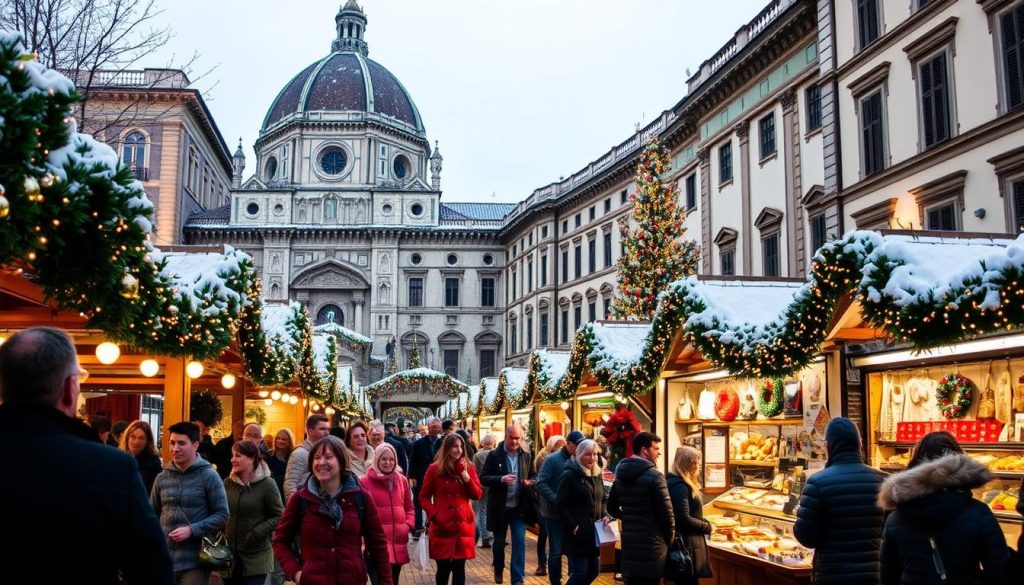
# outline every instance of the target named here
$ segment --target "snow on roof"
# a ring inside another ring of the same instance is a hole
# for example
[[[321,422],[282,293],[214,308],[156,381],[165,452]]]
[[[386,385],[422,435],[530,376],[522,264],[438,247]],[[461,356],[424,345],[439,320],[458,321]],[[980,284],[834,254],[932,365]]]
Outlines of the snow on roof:
[[[172,282],[172,291],[176,301],[190,303],[193,309],[200,310],[207,316],[216,316],[232,302],[240,306],[243,300],[241,295],[227,286],[226,279],[241,274],[241,262],[249,257],[227,246],[225,253],[165,253],[155,250],[152,255],[155,262],[167,260],[162,273]]]
[[[1000,291],[1003,285],[999,271],[1008,266],[1021,266],[1024,262],[1024,236],[1000,238],[969,238],[899,235],[890,234],[882,237],[872,252],[868,255],[862,268],[865,283],[883,262],[899,264],[891,272],[885,284],[880,290],[871,286],[866,286],[867,300],[878,303],[883,295],[892,299],[897,306],[904,306],[945,297],[953,287],[961,287],[966,282],[977,280],[979,284],[974,287],[985,293],[978,309],[995,309],[1000,307]],[[996,287],[989,286],[993,277],[1001,279]]]
[[[793,301],[796,294],[805,286],[805,282],[724,280],[699,280],[693,276],[686,279],[691,295],[699,295],[706,307],[706,311],[689,315],[687,324],[705,321],[709,323],[714,319],[734,325],[743,324],[754,326],[762,326],[784,317],[786,310]]]
[[[469,405],[469,392],[460,392],[457,398],[459,411],[465,413]]]
[[[487,378],[482,378],[480,382],[483,390],[483,395],[484,405],[489,406],[494,404],[497,399],[499,386],[497,378],[489,377]]]
[[[627,368],[639,361],[642,357],[647,344],[647,338],[651,328],[650,323],[603,323],[597,322],[592,324],[592,330],[594,343],[589,356],[595,369],[603,369],[617,371]]]
[[[450,385],[463,389],[468,388],[464,383],[441,372],[425,367],[420,367],[401,371],[395,373],[370,384],[365,387],[367,391],[381,386],[395,378],[417,378],[423,380],[443,380],[447,378]]]
[[[524,368],[518,368],[506,367],[501,370],[499,377],[505,379],[505,389],[506,395],[510,402],[516,402],[522,399],[524,394],[529,370]]]
[[[314,365],[319,372],[330,373],[336,365],[329,363],[329,347],[331,339],[330,334],[314,333],[312,336],[312,345],[314,357]]]
[[[300,307],[299,303],[295,301],[291,301],[286,304],[269,303],[263,305],[261,312],[261,323],[266,335],[275,338],[280,341],[291,342],[294,328],[294,317],[295,313]]]
[[[480,400],[481,396],[479,384],[477,385],[470,386],[469,390],[468,409],[472,412],[477,412],[480,408]]]
[[[350,343],[361,345],[371,345],[373,340],[359,333],[332,322],[328,322],[314,327],[313,330],[316,332],[333,334]]]
[[[539,373],[546,386],[555,387],[565,374],[568,369],[571,353],[551,351],[544,349],[534,350],[534,354],[537,356],[539,367]]]

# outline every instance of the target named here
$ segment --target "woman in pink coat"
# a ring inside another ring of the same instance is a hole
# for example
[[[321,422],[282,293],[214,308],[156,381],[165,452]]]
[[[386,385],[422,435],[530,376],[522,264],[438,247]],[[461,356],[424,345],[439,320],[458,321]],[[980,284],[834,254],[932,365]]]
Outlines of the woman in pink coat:
[[[402,565],[410,562],[408,549],[409,535],[414,523],[414,510],[411,489],[402,469],[398,467],[396,452],[390,443],[382,443],[373,451],[371,464],[366,475],[360,478],[360,484],[372,497],[377,508],[386,537],[394,585],[398,585]],[[371,572],[371,582],[376,585],[377,579],[375,574]]]
[[[421,506],[427,516],[429,531],[429,555],[437,563],[436,585],[448,585],[451,576],[451,585],[465,585],[465,561],[475,557],[475,519],[470,500],[478,500],[482,495],[482,488],[473,465],[466,456],[465,443],[457,433],[451,433],[445,437],[433,463],[427,469],[419,495]]]

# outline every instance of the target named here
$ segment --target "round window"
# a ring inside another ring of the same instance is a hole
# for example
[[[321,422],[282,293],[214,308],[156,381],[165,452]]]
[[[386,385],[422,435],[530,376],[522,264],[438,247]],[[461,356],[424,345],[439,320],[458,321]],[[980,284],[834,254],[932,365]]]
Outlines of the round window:
[[[458,263],[458,259],[457,255],[453,254],[449,254],[446,260],[449,265],[455,265]]]
[[[399,156],[394,159],[393,166],[393,174],[398,179],[405,179],[409,172],[409,161],[403,156]]]
[[[255,215],[259,213],[260,209],[259,205],[255,202],[249,202],[246,207],[246,213],[250,215]]]
[[[489,254],[484,254],[483,259],[484,264],[488,265],[492,265],[494,263],[494,259],[493,255]]]
[[[418,265],[422,262],[422,258],[420,254],[418,253],[413,253],[410,257],[410,262],[414,265]]]
[[[284,206],[279,203],[275,205],[273,209],[274,213],[279,215],[283,213],[284,211]]]
[[[393,211],[393,206],[388,203],[384,203],[381,209],[383,213],[386,214],[390,215]]]
[[[320,166],[324,173],[331,175],[338,175],[342,173],[346,166],[347,161],[347,157],[343,149],[336,147],[329,147],[322,151],[320,158]]]
[[[413,216],[418,217],[423,215],[424,209],[421,203],[415,203],[410,206],[410,211]]]

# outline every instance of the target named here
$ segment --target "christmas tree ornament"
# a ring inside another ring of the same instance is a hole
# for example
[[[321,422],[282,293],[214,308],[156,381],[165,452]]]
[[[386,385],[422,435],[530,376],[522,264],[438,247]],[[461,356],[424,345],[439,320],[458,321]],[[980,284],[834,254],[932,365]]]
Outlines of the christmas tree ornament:
[[[6,218],[10,213],[10,204],[9,200],[5,196],[5,191],[4,187],[0,184],[0,219]]]
[[[34,177],[28,176],[24,178],[23,187],[24,191],[31,199],[40,194],[40,184]]]
[[[42,187],[47,188],[51,187],[54,183],[54,176],[48,173],[41,178],[39,182]]]
[[[128,299],[136,299],[139,295],[139,280],[126,270],[120,281],[121,288],[120,293],[123,298]]]

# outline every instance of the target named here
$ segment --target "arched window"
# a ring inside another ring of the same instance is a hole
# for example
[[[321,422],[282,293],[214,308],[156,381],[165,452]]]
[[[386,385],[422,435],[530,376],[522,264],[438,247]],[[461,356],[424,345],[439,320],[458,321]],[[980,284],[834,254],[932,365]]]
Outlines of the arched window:
[[[145,155],[145,137],[141,132],[133,131],[125,137],[123,146],[122,159],[123,163],[134,170],[137,178],[145,180],[145,170],[146,166]]]
[[[316,325],[322,325],[328,323],[333,323],[337,325],[344,326],[344,315],[341,308],[332,304],[328,304],[319,309],[316,319]]]

